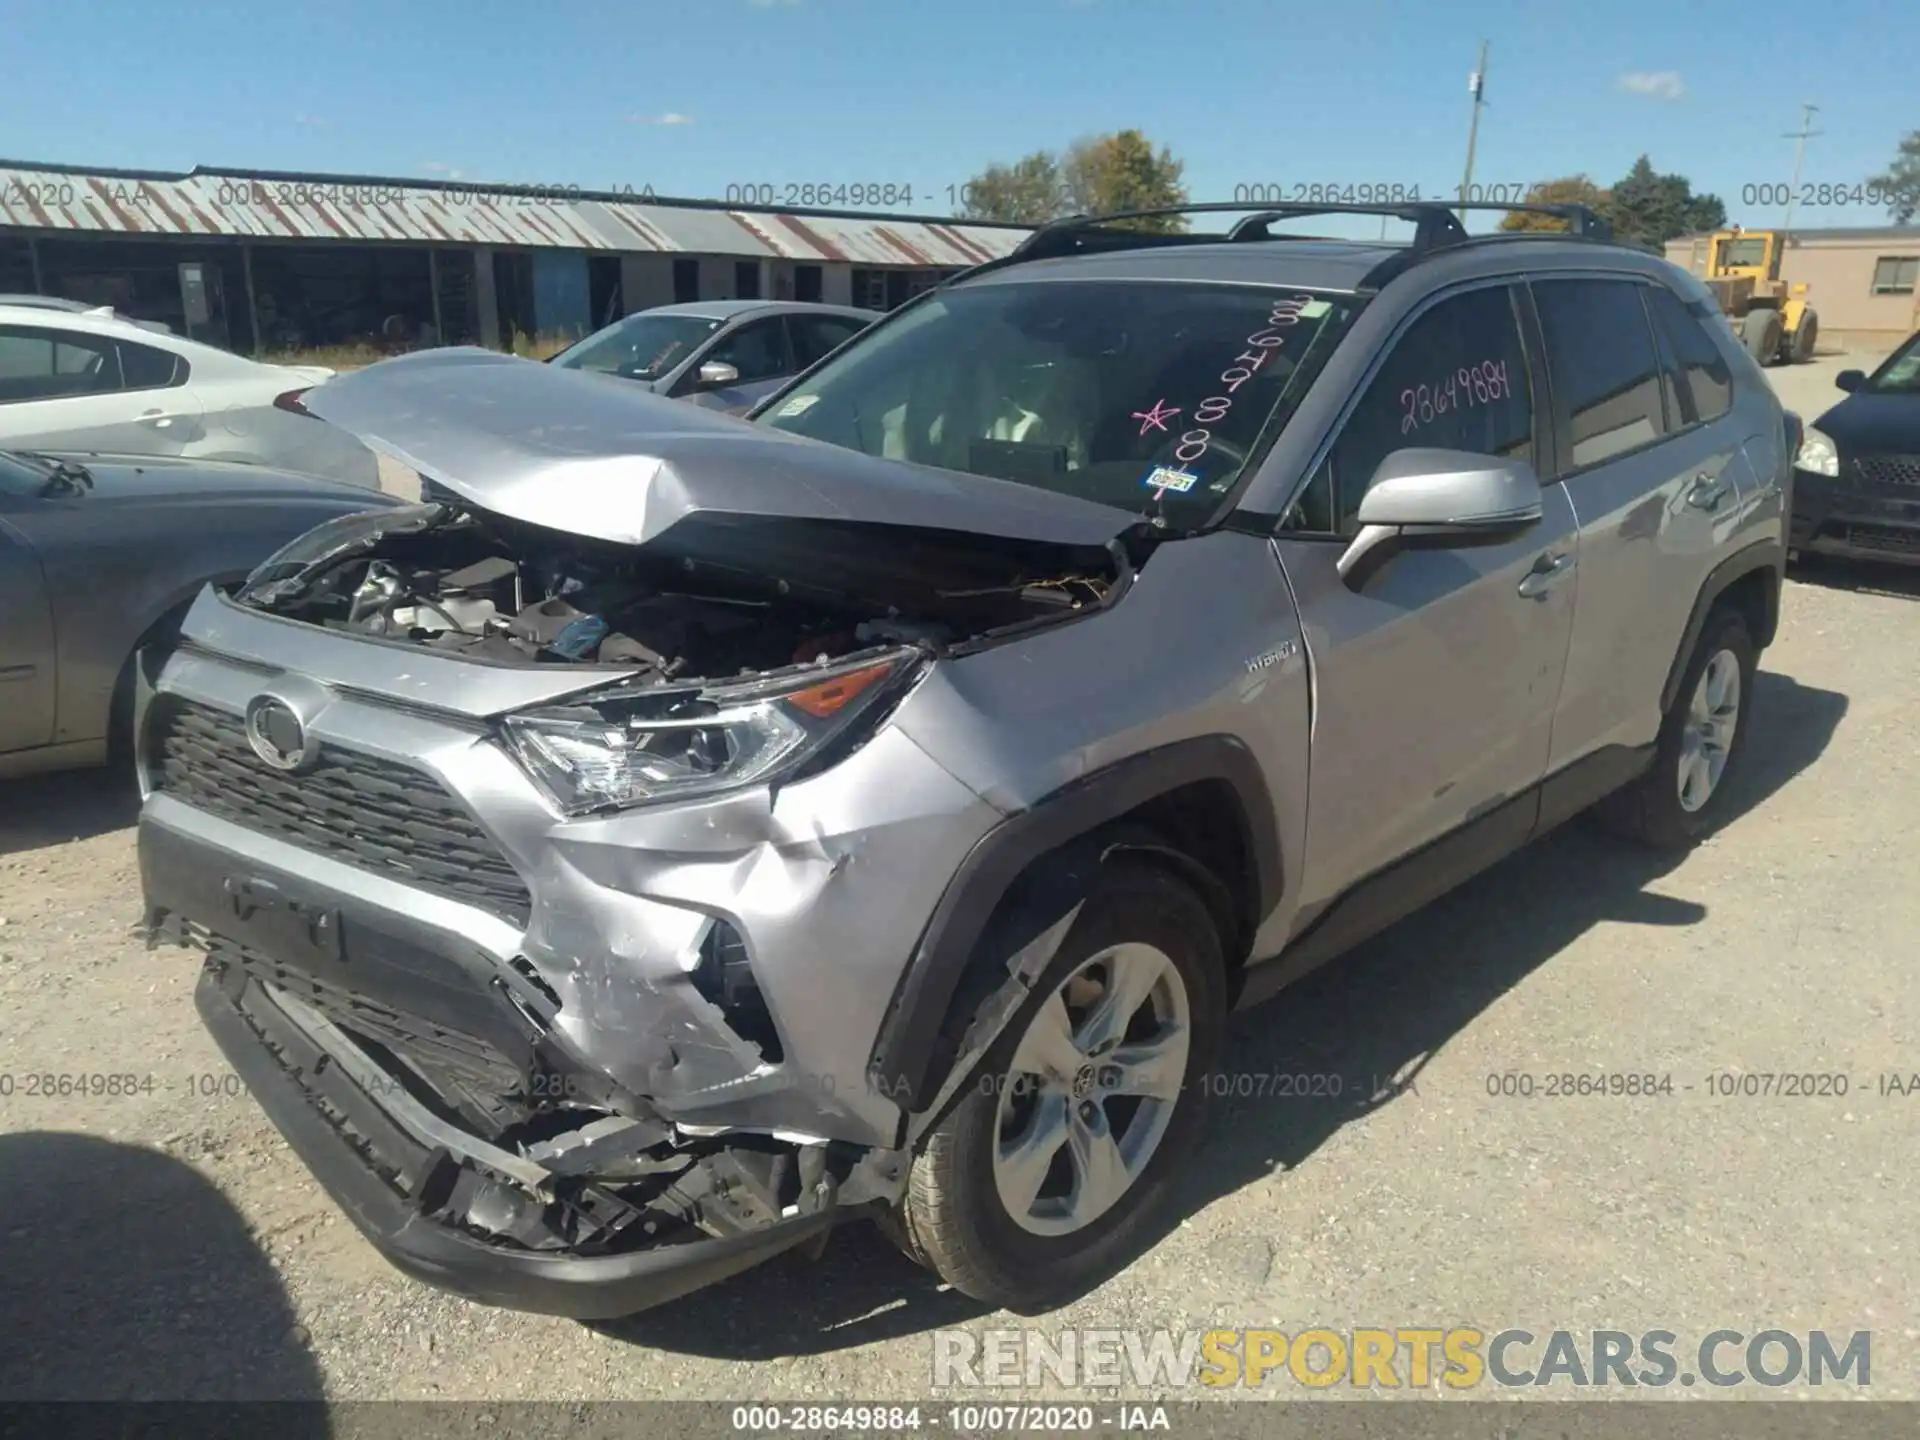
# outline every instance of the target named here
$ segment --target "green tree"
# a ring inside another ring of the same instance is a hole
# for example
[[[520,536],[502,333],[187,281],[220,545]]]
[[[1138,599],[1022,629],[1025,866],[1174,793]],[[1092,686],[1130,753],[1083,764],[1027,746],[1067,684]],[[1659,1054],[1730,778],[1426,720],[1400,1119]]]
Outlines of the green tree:
[[[1138,130],[1130,129],[1077,142],[1069,151],[1061,170],[1073,211],[1095,215],[1187,204],[1188,193],[1181,181],[1185,166],[1163,146],[1157,153],[1149,140]],[[1186,216],[1160,216],[1128,222],[1129,227],[1156,233],[1182,233],[1188,228]]]
[[[1059,160],[1052,153],[1039,150],[1011,165],[993,164],[976,176],[965,186],[960,216],[1012,224],[1038,225],[1066,214]]]
[[[1611,187],[1607,213],[1617,241],[1656,248],[1685,234],[1725,227],[1725,206],[1716,195],[1694,195],[1689,181],[1684,176],[1656,174],[1647,155],[1640,156],[1626,177]]]
[[[1157,151],[1139,130],[1130,129],[1077,141],[1062,154],[1040,150],[1012,164],[992,164],[966,184],[959,216],[1032,226],[1073,214],[1100,214],[1186,203],[1188,193],[1181,181],[1184,166],[1164,146]],[[1143,230],[1176,233],[1186,229],[1185,216],[1149,218],[1130,223]]]
[[[1905,226],[1920,210],[1920,129],[1908,133],[1900,143],[1893,162],[1886,171],[1865,183],[1886,193],[1888,214],[1895,225]]]
[[[1606,215],[1610,198],[1609,194],[1583,173],[1542,183],[1528,195],[1529,203],[1552,204],[1582,204],[1599,215]],[[1518,211],[1507,214],[1501,221],[1499,229],[1511,232],[1565,232],[1569,227],[1567,221],[1551,216]]]

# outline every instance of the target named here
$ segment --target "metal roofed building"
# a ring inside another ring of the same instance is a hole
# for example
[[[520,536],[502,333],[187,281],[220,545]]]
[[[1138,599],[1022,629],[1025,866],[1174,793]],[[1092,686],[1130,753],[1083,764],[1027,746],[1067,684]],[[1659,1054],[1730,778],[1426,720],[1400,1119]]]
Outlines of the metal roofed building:
[[[515,336],[575,336],[653,304],[716,298],[795,298],[890,309],[956,271],[1008,253],[1028,232],[1020,227],[929,217],[755,208],[641,192],[199,168],[185,174],[67,167],[0,160],[0,292],[37,293],[101,304],[243,352],[375,341],[506,344]]]

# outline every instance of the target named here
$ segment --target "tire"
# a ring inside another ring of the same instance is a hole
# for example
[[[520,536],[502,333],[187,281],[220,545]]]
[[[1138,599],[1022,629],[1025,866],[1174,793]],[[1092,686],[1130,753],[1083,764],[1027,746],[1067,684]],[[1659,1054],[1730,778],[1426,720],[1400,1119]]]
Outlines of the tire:
[[[1801,320],[1791,339],[1791,361],[1796,364],[1809,363],[1814,357],[1818,331],[1818,319],[1814,311],[1807,309],[1802,312]]]
[[[1190,885],[1157,863],[1119,852],[1103,865],[1078,919],[1023,1006],[915,1159],[901,1213],[890,1224],[906,1252],[963,1294],[1001,1308],[1030,1313],[1076,1297],[1119,1271],[1155,1237],[1184,1159],[1204,1131],[1208,1095],[1204,1080],[1220,1054],[1226,1007],[1223,953],[1208,907]],[[1094,1041],[1102,1029],[1137,1058],[1158,1050],[1158,1072],[1133,1071],[1163,1096],[1161,1100],[1101,1090],[1124,1066],[1097,1067],[1070,1049],[1051,1080],[1038,1080],[1043,1034],[1067,1045]],[[1101,1027],[1089,981],[1107,980],[1126,974],[1143,995],[1130,1028]],[[1109,1187],[1094,1187],[1076,1203],[1079,1146],[1103,1133],[1112,1146],[1093,1145],[1121,1166]],[[1098,1115],[1099,1131],[1090,1131],[1076,1113]],[[1071,1084],[1059,1077],[1069,1063],[1077,1070]],[[1036,1163],[1013,1164],[1023,1153]]]
[[[1742,754],[1751,716],[1757,649],[1744,617],[1728,607],[1712,611],[1684,671],[1673,707],[1663,720],[1653,763],[1641,777],[1601,802],[1595,813],[1608,830],[1654,849],[1685,849],[1713,829],[1725,811],[1726,780]],[[1699,712],[1717,710],[1718,743],[1700,747],[1694,736]],[[1729,672],[1733,683],[1730,724],[1724,706]],[[1719,770],[1713,770],[1713,755],[1719,752]],[[1714,682],[1707,684],[1709,666],[1714,668]]]
[[[1764,367],[1777,363],[1782,325],[1779,311],[1771,309],[1757,309],[1749,311],[1742,324],[1741,337],[1745,346],[1756,362]]]

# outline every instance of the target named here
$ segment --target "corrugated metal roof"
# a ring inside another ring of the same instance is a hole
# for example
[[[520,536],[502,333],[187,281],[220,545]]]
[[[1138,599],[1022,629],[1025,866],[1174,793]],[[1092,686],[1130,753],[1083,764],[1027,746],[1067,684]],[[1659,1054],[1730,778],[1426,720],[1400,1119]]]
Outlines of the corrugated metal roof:
[[[60,170],[0,161],[0,227],[94,234],[205,236],[313,241],[392,242],[732,255],[875,265],[968,266],[1006,254],[1026,235],[1025,229],[957,223],[933,217],[896,217],[838,212],[734,209],[713,201],[635,200],[568,187],[488,186],[389,179],[197,169],[183,176],[104,170]]]

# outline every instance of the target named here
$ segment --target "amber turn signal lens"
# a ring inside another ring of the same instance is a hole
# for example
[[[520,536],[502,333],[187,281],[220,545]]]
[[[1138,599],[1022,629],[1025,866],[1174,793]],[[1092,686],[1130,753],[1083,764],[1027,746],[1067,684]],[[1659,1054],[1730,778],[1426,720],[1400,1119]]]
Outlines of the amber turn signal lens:
[[[815,719],[830,718],[870,687],[893,673],[894,667],[891,663],[883,663],[836,677],[824,683],[794,692],[784,697],[787,702]]]

